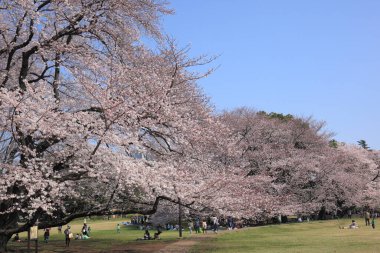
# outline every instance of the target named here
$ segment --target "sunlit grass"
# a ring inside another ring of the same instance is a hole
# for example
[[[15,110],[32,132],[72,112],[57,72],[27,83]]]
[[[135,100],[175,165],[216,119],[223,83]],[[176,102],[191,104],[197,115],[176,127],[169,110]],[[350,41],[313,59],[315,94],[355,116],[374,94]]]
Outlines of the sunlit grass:
[[[192,250],[192,252],[218,252],[233,253],[238,252],[285,253],[308,252],[306,253],[320,252],[324,253],[331,252],[341,253],[376,252],[380,252],[380,231],[364,225],[364,221],[359,222],[360,229],[339,229],[339,226],[351,224],[349,219],[342,220],[318,221],[307,223],[301,223],[285,224],[250,228],[239,230],[226,232],[208,240],[200,241]]]
[[[221,231],[218,235],[207,236],[194,234],[190,236],[187,230],[183,234],[186,240],[195,240],[196,244],[191,249],[191,253],[202,252],[211,252],[216,253],[220,252],[233,253],[237,252],[284,253],[314,253],[319,252],[326,253],[330,252],[341,253],[370,253],[380,252],[380,230],[365,226],[362,219],[357,219],[360,229],[339,229],[339,226],[347,226],[351,223],[349,219],[342,220],[316,221],[312,222],[275,225],[249,228],[231,231]],[[52,252],[112,252],[111,249],[119,248],[135,250],[132,252],[152,252],[177,241],[179,231],[164,231],[160,241],[135,241],[143,236],[144,231],[139,230],[135,227],[126,227],[122,225],[120,234],[116,232],[116,224],[128,219],[113,219],[109,220],[87,220],[92,230],[90,240],[72,240],[70,251],[65,248],[64,235],[57,232],[57,228],[52,229],[50,240],[48,244],[43,243],[43,230],[39,232],[40,237],[39,244],[42,253]],[[76,220],[70,224],[73,233],[80,233],[84,220]],[[21,243],[10,242],[11,249],[25,249],[26,245],[25,241]],[[21,239],[26,240],[26,233],[21,233]],[[156,230],[151,230],[151,236]]]
[[[91,227],[90,239],[86,240],[76,240],[72,239],[71,242],[70,249],[74,251],[77,247],[88,249],[92,251],[101,250],[105,250],[118,245],[122,246],[127,244],[136,242],[136,238],[143,238],[144,231],[139,230],[137,226],[127,226],[121,225],[121,222],[130,220],[129,219],[124,219],[98,220],[87,220],[87,224]],[[39,244],[40,252],[60,252],[65,250],[65,238],[63,232],[67,226],[62,227],[62,233],[58,233],[58,228],[51,228],[50,238],[48,243],[43,243],[43,230],[39,230]],[[161,240],[157,241],[139,241],[140,244],[161,243],[168,243],[173,241],[178,238],[178,231],[164,231],[161,236]],[[10,242],[8,247],[14,249],[25,249],[26,243],[27,233],[20,233],[20,237],[23,242],[19,243],[15,242]],[[75,235],[77,233],[81,234],[81,230],[83,225],[83,220],[76,220],[70,223],[72,233]],[[119,222],[121,226],[120,234],[116,232],[116,226]],[[152,229],[151,228],[150,232],[152,237],[156,230]],[[187,233],[184,233],[184,237],[186,237]],[[34,242],[32,242],[32,246],[34,247]]]

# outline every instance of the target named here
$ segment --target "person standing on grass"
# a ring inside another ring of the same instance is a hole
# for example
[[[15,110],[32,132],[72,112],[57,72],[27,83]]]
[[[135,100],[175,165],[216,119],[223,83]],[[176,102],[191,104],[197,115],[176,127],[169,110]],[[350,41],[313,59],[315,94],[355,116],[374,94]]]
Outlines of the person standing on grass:
[[[118,234],[119,232],[120,234],[120,224],[117,224],[116,229]]]
[[[44,242],[47,243],[48,243],[48,242],[50,235],[50,229],[48,228],[47,227],[44,231]]]
[[[373,229],[375,229],[375,217],[373,217],[371,223]]]
[[[207,223],[204,219],[202,222],[202,231],[204,233],[202,234],[207,233]]]
[[[82,235],[90,236],[88,234],[88,227],[86,223],[85,222],[82,228]]]
[[[228,230],[232,230],[234,225],[233,224],[233,219],[230,215],[227,219]]]
[[[348,218],[351,219],[352,217],[352,212],[349,208],[348,213]]]
[[[365,222],[366,226],[370,226],[370,214],[367,210],[364,215],[365,217]]]
[[[200,233],[200,219],[198,218],[195,219],[194,229],[196,233]]]
[[[218,222],[218,218],[216,216],[212,216],[214,217],[211,217],[212,225],[213,225],[213,229],[214,233],[217,233],[218,231],[218,224],[219,226]]]
[[[188,223],[189,233],[192,234],[193,222],[190,220]]]
[[[67,247],[69,247],[70,243],[70,236],[71,232],[70,230],[70,226],[68,225],[64,232],[65,238],[65,242]]]

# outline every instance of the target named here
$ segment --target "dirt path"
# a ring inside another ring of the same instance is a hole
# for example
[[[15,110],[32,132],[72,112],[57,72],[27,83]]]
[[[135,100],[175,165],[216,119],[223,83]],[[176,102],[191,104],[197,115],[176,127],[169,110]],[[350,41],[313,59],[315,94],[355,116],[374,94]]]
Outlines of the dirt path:
[[[190,252],[191,248],[197,244],[201,241],[209,239],[215,236],[215,234],[203,234],[205,235],[201,235],[188,238],[184,239],[180,239],[180,240],[170,244],[163,248],[157,251],[154,252],[156,253],[186,253]]]
[[[178,252],[184,253],[188,253],[192,246],[193,246],[198,243],[199,239],[198,241],[193,239],[190,239],[186,240],[181,240],[177,242],[170,244],[167,246],[157,251],[154,252],[157,253],[180,253]]]

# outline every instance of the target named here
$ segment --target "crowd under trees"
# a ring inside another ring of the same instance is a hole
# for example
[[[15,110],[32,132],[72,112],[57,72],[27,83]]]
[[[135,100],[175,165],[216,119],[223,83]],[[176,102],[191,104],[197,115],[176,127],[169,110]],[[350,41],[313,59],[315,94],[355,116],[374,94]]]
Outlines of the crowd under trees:
[[[208,99],[197,86],[197,80],[207,75],[212,71],[201,74],[192,72],[193,67],[209,63],[212,59],[205,57],[191,58],[186,55],[188,48],[179,48],[160,28],[160,16],[172,13],[165,1],[156,0],[1,0],[0,6],[0,252],[5,251],[7,243],[12,235],[27,230],[38,222],[40,229],[66,224],[75,218],[113,213],[124,214],[133,213],[154,214],[163,201],[209,214],[258,219],[297,213],[313,213],[323,208],[329,211],[360,207],[374,208],[379,206],[379,151],[369,150],[365,141],[356,146],[335,141],[323,129],[324,124],[311,119],[276,113],[257,112],[243,108],[216,114]],[[155,48],[143,44],[147,36],[155,41]]]

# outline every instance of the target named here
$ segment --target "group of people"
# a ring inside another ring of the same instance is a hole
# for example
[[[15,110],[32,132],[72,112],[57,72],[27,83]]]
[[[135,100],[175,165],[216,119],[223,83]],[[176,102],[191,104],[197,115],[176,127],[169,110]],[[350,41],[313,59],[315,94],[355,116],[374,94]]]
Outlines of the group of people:
[[[196,233],[205,233],[207,230],[207,222],[204,220],[201,221],[200,218],[196,218],[194,221],[194,222],[191,220],[189,221],[188,226],[190,234],[191,234],[193,230],[193,228]]]
[[[199,217],[195,218],[194,223],[191,219],[188,223],[188,226],[190,234],[191,234],[193,230],[197,233],[207,233],[208,228],[209,228],[216,233],[218,232],[219,226],[220,225],[218,217],[214,216],[211,217],[210,216],[207,220],[205,219],[201,220]],[[232,217],[228,217],[226,223],[228,229],[231,230],[235,228],[235,225]]]
[[[371,226],[374,230],[375,228],[375,221],[377,217],[377,213],[373,212],[372,215],[369,211],[365,211],[363,214],[365,223],[365,226]],[[347,227],[341,227],[341,226],[338,228],[345,229],[355,229],[360,228],[355,220],[352,220],[351,224]],[[352,213],[351,210],[349,210],[348,215],[349,219],[350,218],[352,217]]]
[[[365,222],[366,226],[372,226],[373,229],[375,229],[375,220],[377,217],[377,213],[372,213],[372,216],[367,210],[364,214]],[[372,217],[372,221],[371,219]]]
[[[150,234],[149,230],[147,229],[145,229],[145,232],[143,238],[139,238],[136,240],[155,240],[160,239],[160,234],[162,233],[162,229],[161,225],[158,225],[157,228],[157,232],[154,233],[153,238]]]
[[[132,216],[131,219],[131,224],[136,225],[142,225],[146,223],[148,219],[148,216],[144,216],[138,215],[140,216]]]
[[[78,233],[75,235],[75,240],[79,240],[83,239],[85,240],[90,238],[90,233],[91,229],[85,222],[84,225],[82,227],[81,233]],[[64,231],[65,239],[65,243],[68,248],[69,248],[71,239],[74,238],[74,236],[71,230],[71,226],[69,225],[67,225],[67,227]]]
[[[45,228],[44,231],[44,242],[47,243],[48,243],[50,236],[50,228]],[[21,242],[21,240],[18,233],[15,233],[17,234],[13,237],[13,241],[20,242]]]
[[[179,230],[179,225],[175,225],[168,223],[165,225],[167,231],[168,230]]]
[[[214,233],[217,233],[220,225],[226,226],[228,230],[236,229],[236,225],[232,217],[228,217],[227,219],[224,218],[220,224],[218,217],[214,216],[211,216],[206,219],[202,219],[198,217],[197,217],[193,219],[189,219],[187,225],[187,226],[191,235],[194,230],[196,234],[197,233],[207,233],[208,229],[214,231]],[[169,223],[165,225],[167,231],[168,230],[179,230],[179,225],[173,225]]]

